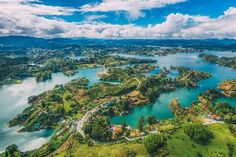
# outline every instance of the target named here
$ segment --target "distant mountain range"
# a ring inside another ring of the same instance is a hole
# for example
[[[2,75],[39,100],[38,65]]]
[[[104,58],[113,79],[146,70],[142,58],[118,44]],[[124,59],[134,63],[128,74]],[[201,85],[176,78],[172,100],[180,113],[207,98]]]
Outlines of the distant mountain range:
[[[37,38],[22,36],[8,36],[6,37],[0,37],[0,53],[8,51],[15,52],[25,52],[29,48],[38,48],[57,49],[75,46],[104,46],[108,47],[113,46],[128,46],[132,45],[147,46],[163,46],[174,47],[178,46],[183,47],[190,47],[199,49],[222,50],[229,50],[236,51],[236,40],[228,39],[224,39],[218,40],[220,39],[195,40],[197,39],[192,40],[174,39],[161,40],[149,39],[125,39],[121,40],[115,39],[100,39],[78,38],[57,38],[49,39]]]

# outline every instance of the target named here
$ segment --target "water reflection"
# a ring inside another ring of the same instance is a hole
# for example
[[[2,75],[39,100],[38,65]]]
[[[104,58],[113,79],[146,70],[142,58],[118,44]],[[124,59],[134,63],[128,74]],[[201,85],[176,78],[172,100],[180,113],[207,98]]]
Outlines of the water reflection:
[[[50,140],[50,135],[54,132],[51,130],[44,130],[28,133],[30,132],[21,133],[17,132],[18,127],[8,128],[7,125],[10,119],[14,118],[17,114],[22,112],[28,105],[27,100],[29,96],[36,95],[53,88],[58,84],[64,84],[74,79],[81,77],[87,77],[89,80],[91,85],[99,81],[97,74],[97,72],[102,71],[102,68],[97,68],[95,69],[83,69],[78,71],[75,75],[70,77],[66,76],[61,73],[56,73],[52,74],[52,79],[44,82],[37,83],[34,78],[30,78],[26,79],[20,84],[9,85],[5,85],[0,88],[0,140],[0,152],[2,152],[8,145],[13,144],[17,144],[21,150],[30,150],[34,148],[38,148],[39,147]]]

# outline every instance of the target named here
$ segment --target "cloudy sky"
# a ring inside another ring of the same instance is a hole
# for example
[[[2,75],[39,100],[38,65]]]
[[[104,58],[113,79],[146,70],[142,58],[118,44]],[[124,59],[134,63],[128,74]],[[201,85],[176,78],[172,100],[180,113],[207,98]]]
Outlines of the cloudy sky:
[[[175,38],[192,39],[221,38],[227,38],[236,39],[236,0],[0,0],[0,36],[17,35],[51,38],[56,37],[78,37],[101,38],[129,38],[166,39]]]

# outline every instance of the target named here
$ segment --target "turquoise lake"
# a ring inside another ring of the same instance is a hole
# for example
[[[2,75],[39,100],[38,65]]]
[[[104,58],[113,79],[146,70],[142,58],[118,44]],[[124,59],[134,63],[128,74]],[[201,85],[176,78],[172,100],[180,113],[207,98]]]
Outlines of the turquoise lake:
[[[51,89],[58,84],[64,84],[74,79],[81,77],[87,77],[90,81],[90,85],[91,85],[99,81],[97,73],[102,71],[104,68],[98,68],[94,69],[83,69],[78,71],[75,75],[70,77],[66,76],[61,73],[56,73],[52,75],[52,80],[47,81],[45,82],[37,83],[34,78],[28,78],[24,80],[22,84],[7,85],[0,87],[0,152],[2,152],[9,144],[17,144],[22,151],[31,150],[39,147],[50,140],[51,135],[53,134],[53,130],[45,130],[28,133],[20,133],[16,131],[19,127],[8,128],[7,123],[19,113],[20,113],[28,106],[27,99],[29,96],[36,95]],[[142,116],[154,115],[157,119],[164,119],[173,117],[173,116],[168,107],[170,102],[173,98],[178,98],[182,106],[185,107],[189,106],[195,100],[200,93],[210,88],[217,88],[218,83],[228,79],[236,79],[236,70],[225,67],[207,63],[198,57],[198,53],[187,54],[183,53],[182,54],[178,54],[166,56],[156,56],[152,57],[148,56],[143,56],[123,55],[121,56],[128,57],[145,58],[152,59],[156,59],[159,67],[181,66],[185,66],[194,69],[212,73],[212,77],[208,79],[200,81],[197,88],[189,89],[185,88],[179,89],[176,91],[162,94],[153,105],[152,104],[135,108],[127,115],[113,117],[111,120],[113,124],[121,124],[125,122],[129,125],[135,127],[138,119]],[[206,51],[205,53],[213,54],[221,56],[236,56],[236,53],[230,52],[224,52]],[[220,99],[217,101],[227,101],[232,105],[236,105],[236,98],[228,98],[226,99]],[[154,74],[159,72],[159,68],[157,68],[150,73]],[[170,77],[174,77],[179,74],[173,71]]]
[[[135,56],[137,58],[156,59],[159,67],[182,66],[188,67],[194,69],[202,71],[209,72],[213,75],[211,78],[203,80],[198,82],[198,87],[189,89],[187,88],[182,88],[175,90],[177,91],[161,94],[160,96],[154,104],[143,106],[137,107],[132,109],[130,113],[125,115],[113,117],[111,120],[113,124],[121,124],[125,122],[129,126],[136,127],[138,119],[142,117],[147,117],[148,115],[152,115],[156,117],[156,118],[160,120],[174,117],[172,116],[174,115],[170,112],[169,107],[170,102],[173,98],[177,98],[183,107],[187,107],[191,105],[197,98],[199,94],[205,91],[210,88],[217,88],[217,85],[221,82],[228,79],[236,79],[236,70],[214,64],[207,63],[198,57],[198,53],[192,53],[188,54],[183,52],[182,54],[178,54],[166,56],[156,56],[152,57],[148,56]],[[230,105],[236,106],[236,98],[223,98],[218,100],[219,101],[223,102],[227,101]],[[207,51],[203,53],[218,55],[219,57],[223,56],[224,52],[218,51],[219,52],[211,51]],[[225,56],[236,56],[235,52],[225,52]],[[135,57],[131,55],[121,55],[127,57]],[[175,71],[174,74],[175,76]]]

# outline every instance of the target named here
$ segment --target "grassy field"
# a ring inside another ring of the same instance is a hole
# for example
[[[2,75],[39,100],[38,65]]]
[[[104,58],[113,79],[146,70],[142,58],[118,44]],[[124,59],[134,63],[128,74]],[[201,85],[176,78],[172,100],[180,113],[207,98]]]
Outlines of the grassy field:
[[[194,142],[184,133],[182,129],[180,129],[171,135],[167,135],[167,148],[170,157],[197,157],[201,155],[204,157],[228,157],[228,152],[227,143],[229,142],[234,145],[234,156],[236,156],[236,139],[230,132],[226,125],[218,123],[219,124],[215,124],[209,125],[210,130],[214,133],[214,140],[210,144],[206,145],[200,145]],[[72,147],[69,151],[60,152],[55,156],[62,157],[72,155],[78,157],[126,157],[128,151],[132,151],[136,152],[136,157],[148,157],[149,155],[146,150],[142,143],[136,143],[134,142],[130,143],[106,144],[102,144],[91,146],[90,147],[84,144],[79,144],[76,140]]]
[[[90,147],[84,144],[81,144],[77,142],[75,142],[70,150],[65,152],[60,152],[55,156],[60,157],[69,156],[71,155],[77,157],[123,157],[127,156],[128,151],[132,151],[131,150],[136,152],[136,157],[147,157],[148,155],[148,154],[143,144],[139,143],[128,143],[110,144],[101,144],[94,146],[90,146]]]
[[[230,132],[226,124],[220,123],[209,125],[209,129],[214,133],[214,139],[207,145],[201,145],[194,142],[183,132],[183,129],[179,129],[172,134],[166,134],[167,141],[167,145],[164,150],[169,152],[169,157],[228,157],[228,151],[227,143],[230,143],[234,145],[234,151],[232,157],[236,156],[236,139]],[[98,144],[91,146],[86,145],[88,144],[81,144],[73,138],[68,138],[64,144],[58,149],[49,156],[64,157],[124,157],[128,157],[129,152],[133,152],[138,157],[148,157],[150,156],[147,152],[142,142],[123,142],[111,144]],[[155,157],[162,157],[158,155]],[[1,153],[0,156],[4,156]]]
[[[209,125],[210,130],[212,131],[214,135],[214,139],[210,144],[206,145],[200,145],[192,141],[189,137],[185,135],[182,129],[179,130],[169,137],[171,138],[167,140],[168,144],[168,150],[171,156],[176,157],[197,157],[197,154],[201,154],[204,157],[228,157],[228,152],[227,143],[229,142],[234,145],[234,155],[232,156],[236,156],[236,138],[231,134],[229,130],[225,124],[211,124],[213,125]]]

